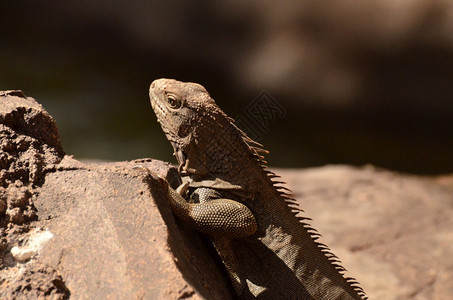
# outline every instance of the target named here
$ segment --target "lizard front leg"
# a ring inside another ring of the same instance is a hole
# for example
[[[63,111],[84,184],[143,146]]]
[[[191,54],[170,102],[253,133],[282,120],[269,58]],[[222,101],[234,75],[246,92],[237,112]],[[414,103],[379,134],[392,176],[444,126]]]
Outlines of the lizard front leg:
[[[240,268],[231,245],[234,239],[246,237],[255,233],[257,229],[256,221],[251,211],[244,205],[240,203],[229,199],[219,198],[220,196],[216,190],[208,188],[197,188],[191,195],[191,200],[196,203],[187,202],[184,197],[189,189],[189,183],[187,182],[181,185],[175,190],[168,186],[170,204],[172,208],[173,213],[185,223],[190,225],[196,229],[211,236],[211,240],[219,255],[226,269],[236,293],[240,299],[250,299],[254,298],[249,289],[245,277],[241,275]]]
[[[225,267],[229,276],[234,289],[239,299],[253,299],[255,298],[249,290],[245,276],[243,276],[241,272],[242,268],[238,265],[238,261],[237,259],[231,243],[234,243],[235,241],[223,235],[224,236],[212,236],[211,240]],[[216,189],[206,188],[196,188],[191,195],[191,201],[198,202],[201,204],[206,203],[211,203],[218,200],[224,200]],[[188,188],[188,183],[181,185],[177,190],[183,195],[185,194]]]
[[[208,234],[215,237],[222,237],[232,239],[242,238],[247,237],[255,233],[257,229],[256,221],[251,211],[244,205],[238,202],[228,199],[216,199],[208,201],[200,201],[200,203],[189,203],[179,194],[184,192],[184,188],[178,188],[178,192],[168,186],[170,204],[172,208],[173,213],[185,223],[204,233]]]

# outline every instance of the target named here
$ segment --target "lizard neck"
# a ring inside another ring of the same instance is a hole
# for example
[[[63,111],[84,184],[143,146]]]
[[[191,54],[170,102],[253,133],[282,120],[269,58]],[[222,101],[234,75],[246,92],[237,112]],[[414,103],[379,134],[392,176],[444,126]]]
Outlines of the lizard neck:
[[[246,187],[255,173],[259,171],[258,165],[253,158],[253,149],[244,141],[242,132],[224,115],[219,113],[217,114],[207,114],[200,120],[199,125],[193,130],[190,140],[182,150],[184,161],[180,161],[182,174],[190,176],[195,180],[200,180],[220,178],[233,184]]]

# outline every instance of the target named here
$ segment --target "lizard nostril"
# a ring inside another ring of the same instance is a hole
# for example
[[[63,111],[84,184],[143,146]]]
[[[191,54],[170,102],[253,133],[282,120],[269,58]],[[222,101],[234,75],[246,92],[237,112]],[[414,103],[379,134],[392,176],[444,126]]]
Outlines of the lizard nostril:
[[[155,81],[152,82],[150,87],[152,88],[150,89],[154,89],[155,87]]]

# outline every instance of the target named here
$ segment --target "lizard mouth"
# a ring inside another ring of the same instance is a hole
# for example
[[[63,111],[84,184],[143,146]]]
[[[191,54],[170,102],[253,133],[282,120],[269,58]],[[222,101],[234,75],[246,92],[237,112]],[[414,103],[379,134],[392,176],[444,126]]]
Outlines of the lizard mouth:
[[[153,82],[150,87],[149,91],[150,103],[157,117],[158,122],[162,124],[162,118],[164,118],[168,115],[166,109],[159,100],[155,90],[155,86],[156,86],[155,82]]]
[[[153,109],[157,118],[158,123],[160,123],[163,131],[167,137],[171,144],[176,154],[179,150],[180,146],[179,147],[178,141],[171,132],[170,128],[167,128],[167,124],[172,124],[165,119],[170,119],[170,115],[167,110],[166,106],[160,101],[158,95],[157,97],[156,89],[158,89],[158,82],[154,81],[153,82],[150,87],[149,92],[150,102]]]
[[[166,116],[166,112],[165,109],[158,100],[155,99],[157,98],[152,98],[151,103],[152,107],[158,117],[158,121],[160,122],[161,117]]]

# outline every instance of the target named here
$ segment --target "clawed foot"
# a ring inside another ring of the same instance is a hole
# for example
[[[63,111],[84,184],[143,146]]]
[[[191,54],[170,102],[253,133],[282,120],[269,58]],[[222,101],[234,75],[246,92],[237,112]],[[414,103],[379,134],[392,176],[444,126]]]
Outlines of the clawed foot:
[[[180,195],[185,198],[186,195],[189,188],[189,182],[185,182],[181,184],[176,190],[176,192]]]

